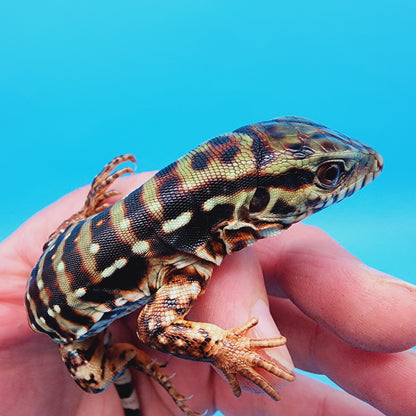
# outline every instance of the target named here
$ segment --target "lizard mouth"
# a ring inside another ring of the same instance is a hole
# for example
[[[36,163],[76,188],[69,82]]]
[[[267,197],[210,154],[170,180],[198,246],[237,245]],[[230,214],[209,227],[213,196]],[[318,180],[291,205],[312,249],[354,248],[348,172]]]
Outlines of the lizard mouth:
[[[350,186],[350,190],[348,196],[372,182],[381,172],[384,166],[384,162],[382,157],[378,152],[373,151],[373,152],[363,156],[362,160],[365,160],[365,156],[367,156],[367,162],[362,169],[368,170],[368,173],[364,175],[362,179],[357,178],[357,181]],[[362,164],[360,160],[360,169]],[[359,176],[359,170],[356,175]],[[354,189],[351,193],[351,188]]]

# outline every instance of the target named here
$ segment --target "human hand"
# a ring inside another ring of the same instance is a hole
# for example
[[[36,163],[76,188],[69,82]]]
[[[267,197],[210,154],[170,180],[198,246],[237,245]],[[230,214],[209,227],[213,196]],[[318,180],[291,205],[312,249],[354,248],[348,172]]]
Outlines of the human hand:
[[[389,277],[366,267],[320,230],[303,225],[296,225],[279,236],[260,241],[254,246],[225,258],[222,266],[215,271],[205,295],[200,298],[187,318],[194,321],[215,323],[224,328],[239,326],[254,315],[261,321],[252,332],[256,337],[274,337],[279,335],[275,324],[288,339],[288,347],[297,367],[314,372],[326,374],[351,394],[339,391],[301,375],[291,384],[285,384],[281,402],[277,403],[264,395],[244,393],[236,400],[226,382],[217,376],[209,364],[171,358],[166,369],[167,374],[177,373],[174,383],[180,393],[195,396],[188,405],[199,411],[220,409],[226,415],[271,414],[299,415],[303,414],[380,415],[379,411],[369,407],[356,398],[369,402],[386,414],[398,416],[416,414],[416,395],[413,386],[416,363],[416,351],[404,351],[416,344],[416,290],[414,286]],[[110,386],[104,393],[96,395],[85,393],[71,379],[57,352],[57,346],[47,337],[32,332],[28,326],[24,306],[25,285],[31,270],[40,256],[43,244],[58,225],[82,207],[88,188],[83,188],[68,195],[36,215],[0,245],[0,382],[2,386],[0,413],[20,415],[122,415],[121,405],[114,387]],[[148,377],[132,370],[143,414],[181,414],[167,394]],[[121,338],[135,343],[135,315],[131,314],[112,325],[115,340]],[[125,195],[150,176],[142,174],[117,180],[116,188]],[[266,353],[284,363],[291,363],[284,346]],[[167,359],[162,354],[152,351],[161,363]],[[271,379],[275,385],[281,385],[281,380]]]

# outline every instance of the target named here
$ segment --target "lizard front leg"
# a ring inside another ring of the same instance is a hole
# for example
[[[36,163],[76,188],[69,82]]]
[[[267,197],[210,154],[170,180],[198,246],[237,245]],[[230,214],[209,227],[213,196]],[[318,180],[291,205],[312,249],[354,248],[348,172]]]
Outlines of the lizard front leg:
[[[284,345],[286,341],[284,337],[265,339],[254,339],[246,336],[247,331],[258,323],[257,318],[252,318],[242,326],[229,330],[225,330],[213,324],[192,322],[183,319],[200,293],[204,290],[206,282],[198,273],[196,269],[187,266],[185,275],[184,270],[178,270],[166,279],[167,283],[158,290],[153,301],[145,306],[138,318],[137,334],[140,340],[158,350],[184,358],[193,360],[210,362],[218,368],[224,374],[236,397],[240,396],[241,390],[237,377],[241,375],[254,383],[275,400],[280,400],[279,393],[255,368],[263,369],[272,374],[289,381],[294,380],[294,374],[279,363],[263,357],[257,351],[261,349]]]

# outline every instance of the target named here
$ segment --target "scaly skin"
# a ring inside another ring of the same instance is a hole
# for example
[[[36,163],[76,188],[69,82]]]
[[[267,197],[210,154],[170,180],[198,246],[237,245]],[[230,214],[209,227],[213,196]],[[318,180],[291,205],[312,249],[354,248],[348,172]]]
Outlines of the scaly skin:
[[[291,117],[284,117],[251,125],[206,142],[159,172],[142,186],[110,207],[105,201],[118,192],[107,189],[119,176],[132,171],[128,167],[110,174],[121,162],[136,160],[130,155],[120,156],[109,163],[95,179],[83,209],[61,224],[51,236],[38,263],[32,272],[28,285],[26,301],[30,324],[35,331],[47,334],[58,344],[62,358],[76,382],[86,391],[100,392],[121,374],[123,378],[116,380],[126,415],[140,414],[136,398],[126,394],[122,384],[128,384],[128,367],[133,366],[151,376],[166,389],[185,414],[196,415],[159,366],[145,353],[132,345],[106,341],[105,330],[116,319],[142,307],[137,324],[137,337],[151,347],[183,358],[210,362],[223,372],[236,396],[242,394],[236,375],[245,376],[277,401],[280,397],[276,389],[255,370],[259,368],[289,381],[294,379],[293,373],[285,367],[258,354],[258,350],[282,345],[287,341],[284,337],[260,340],[246,337],[246,332],[258,322],[254,317],[239,328],[224,330],[213,324],[191,322],[184,319],[199,295],[203,293],[215,266],[220,264],[225,255],[238,251],[260,239],[279,233],[315,212],[349,196],[373,180],[382,170],[382,159],[373,149],[312,121]]]

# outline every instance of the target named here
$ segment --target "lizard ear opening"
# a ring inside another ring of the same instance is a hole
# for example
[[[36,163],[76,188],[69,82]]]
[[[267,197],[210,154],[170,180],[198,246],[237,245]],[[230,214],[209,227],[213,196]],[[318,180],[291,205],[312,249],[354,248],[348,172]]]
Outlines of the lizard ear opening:
[[[250,213],[254,213],[262,211],[266,208],[270,200],[270,196],[269,192],[266,188],[262,187],[258,187],[255,192],[251,201],[250,200],[249,211]]]

